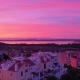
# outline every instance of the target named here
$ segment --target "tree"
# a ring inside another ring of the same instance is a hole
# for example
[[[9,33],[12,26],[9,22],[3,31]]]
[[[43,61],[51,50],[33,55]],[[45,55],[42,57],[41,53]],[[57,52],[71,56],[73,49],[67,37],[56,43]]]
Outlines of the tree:
[[[48,76],[46,80],[56,80],[58,79],[54,76],[49,76],[49,78]]]
[[[62,75],[61,79],[59,80],[80,80],[80,78],[79,74],[80,74],[78,70],[70,66],[66,66],[67,68],[68,69],[66,74]]]

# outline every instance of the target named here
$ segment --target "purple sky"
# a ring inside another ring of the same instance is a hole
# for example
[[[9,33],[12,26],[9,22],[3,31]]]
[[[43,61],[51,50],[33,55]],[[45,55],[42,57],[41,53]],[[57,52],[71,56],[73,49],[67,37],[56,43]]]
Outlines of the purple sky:
[[[69,38],[79,38],[80,40],[80,0],[0,0],[0,38],[66,38],[64,39]]]

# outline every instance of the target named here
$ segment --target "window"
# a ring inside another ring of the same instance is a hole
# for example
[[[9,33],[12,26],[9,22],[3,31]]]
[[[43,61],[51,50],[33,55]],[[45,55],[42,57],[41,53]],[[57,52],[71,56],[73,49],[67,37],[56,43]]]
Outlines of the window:
[[[21,71],[21,76],[23,76],[23,71]]]
[[[44,69],[46,69],[46,64],[44,64]]]
[[[43,72],[40,72],[40,77],[43,76]]]
[[[58,63],[52,63],[56,66],[58,66]]]
[[[27,68],[25,71],[26,72],[28,72]]]

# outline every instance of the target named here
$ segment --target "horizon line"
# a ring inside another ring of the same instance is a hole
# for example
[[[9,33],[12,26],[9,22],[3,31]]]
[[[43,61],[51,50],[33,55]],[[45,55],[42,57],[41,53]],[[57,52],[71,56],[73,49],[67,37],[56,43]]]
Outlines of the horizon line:
[[[76,39],[78,38],[74,39],[70,39],[58,38],[0,38],[0,41],[80,41],[80,39]]]

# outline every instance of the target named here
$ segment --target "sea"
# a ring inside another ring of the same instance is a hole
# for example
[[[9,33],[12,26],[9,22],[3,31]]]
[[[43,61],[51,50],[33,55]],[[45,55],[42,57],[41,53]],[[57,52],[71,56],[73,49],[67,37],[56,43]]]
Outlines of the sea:
[[[12,41],[9,40],[5,41],[7,40],[3,41],[0,41],[1,43],[14,44],[74,44],[72,43],[80,44],[80,41],[71,41],[63,40],[65,41],[60,40],[59,42],[59,40],[55,41],[50,40],[52,41],[45,41],[47,40],[42,41],[38,40],[40,41],[31,41],[33,40],[29,41],[25,40],[26,41],[22,40],[10,40]]]

